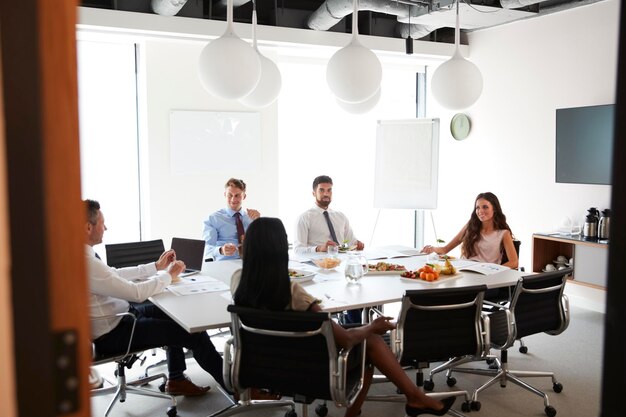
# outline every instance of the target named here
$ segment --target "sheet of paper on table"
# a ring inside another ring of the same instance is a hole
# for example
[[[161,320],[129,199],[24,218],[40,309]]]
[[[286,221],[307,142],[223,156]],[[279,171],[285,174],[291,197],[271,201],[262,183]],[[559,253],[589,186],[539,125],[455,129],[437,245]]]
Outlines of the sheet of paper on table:
[[[177,295],[182,296],[203,293],[223,291],[229,291],[228,285],[214,278],[207,276],[198,276],[194,276],[193,282],[191,277],[184,279],[181,282],[168,286],[169,291]]]

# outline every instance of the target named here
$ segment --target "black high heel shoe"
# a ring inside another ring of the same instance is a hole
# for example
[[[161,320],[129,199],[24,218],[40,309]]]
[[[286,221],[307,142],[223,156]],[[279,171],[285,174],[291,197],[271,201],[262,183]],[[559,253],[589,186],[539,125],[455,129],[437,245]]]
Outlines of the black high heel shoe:
[[[456,399],[456,397],[452,396],[451,397],[447,397],[441,400],[444,406],[441,410],[437,410],[430,408],[422,408],[412,407],[408,405],[405,406],[405,411],[407,416],[411,417],[415,417],[422,414],[429,414],[439,416],[444,416],[452,406]]]

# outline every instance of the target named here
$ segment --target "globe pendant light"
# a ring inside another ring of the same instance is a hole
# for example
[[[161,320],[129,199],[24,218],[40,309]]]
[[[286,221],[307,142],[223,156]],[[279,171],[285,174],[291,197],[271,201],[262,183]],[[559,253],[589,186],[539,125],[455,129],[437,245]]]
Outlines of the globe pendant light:
[[[335,53],[328,62],[326,76],[329,87],[338,100],[348,103],[360,103],[367,100],[376,94],[379,89],[382,76],[382,67],[376,55],[370,50],[362,46],[358,40],[358,0],[353,0],[353,10],[352,40],[348,45]]]
[[[253,1],[252,23],[253,25],[253,48],[258,55],[261,62],[261,76],[257,85],[251,93],[240,99],[240,102],[249,107],[258,108],[266,107],[275,101],[281,89],[282,80],[280,71],[274,62],[261,54],[257,45],[256,28],[257,24],[256,1]]]
[[[367,112],[373,109],[378,103],[380,99],[381,95],[381,88],[379,88],[377,92],[370,98],[360,103],[348,103],[344,102],[337,98],[336,99],[337,104],[344,110],[350,113],[355,114],[362,114]]]
[[[459,47],[460,32],[459,23],[459,2],[457,0],[456,9],[455,46],[455,50],[453,56],[447,61],[439,66],[433,75],[432,80],[432,91],[435,98],[443,107],[453,110],[458,110],[466,108],[474,104],[481,94],[483,86],[483,81],[481,73],[477,66],[463,57],[460,52]]]
[[[199,77],[204,88],[211,94],[224,99],[239,99],[247,95],[256,87],[261,75],[261,64],[258,53],[234,33],[233,22],[233,0],[227,0],[227,27],[225,32],[221,37],[210,42],[201,52],[199,60]]]

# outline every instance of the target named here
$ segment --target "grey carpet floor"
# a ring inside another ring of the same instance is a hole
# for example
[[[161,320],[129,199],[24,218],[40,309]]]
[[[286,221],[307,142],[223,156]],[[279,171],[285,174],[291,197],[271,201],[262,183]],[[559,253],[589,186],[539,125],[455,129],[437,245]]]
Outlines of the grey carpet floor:
[[[525,338],[529,350],[527,354],[521,354],[516,347],[509,350],[509,369],[553,371],[564,387],[562,392],[557,394],[552,389],[552,381],[548,378],[532,378],[527,381],[547,394],[559,417],[590,417],[599,415],[604,318],[602,314],[572,305],[570,327],[558,337],[541,334]],[[480,411],[474,411],[464,414],[477,417],[490,417],[545,416],[543,402],[541,398],[513,384],[503,388],[495,384],[482,393],[479,399],[482,405]],[[194,360],[189,360],[187,373],[195,383],[213,386],[208,394],[199,398],[178,397],[178,415],[182,417],[195,417],[206,416],[227,406],[229,402],[216,387],[213,379],[195,364]],[[110,415],[112,417],[141,417],[164,416],[168,401],[159,399],[130,395],[125,403],[116,404]],[[404,403],[366,402],[362,410],[362,417],[389,417],[404,416]],[[464,374],[456,374],[457,384],[454,388],[472,391],[485,381],[486,377]],[[102,416],[111,396],[92,397],[92,416]],[[245,412],[242,416],[282,417],[288,408]],[[372,385],[371,394],[395,394],[395,388],[389,383]],[[435,376],[435,390],[452,390],[446,386],[444,374]],[[113,380],[113,367],[106,365],[98,368],[101,374],[107,378]],[[329,417],[342,417],[345,411],[329,404]],[[142,368],[136,365],[128,373],[129,379],[143,373]],[[155,357],[148,355],[145,366],[162,358],[160,351]],[[215,346],[223,346],[223,339],[213,338]],[[309,409],[309,414],[315,417],[314,404]],[[453,408],[460,411],[459,398]],[[296,412],[303,417],[299,404]]]

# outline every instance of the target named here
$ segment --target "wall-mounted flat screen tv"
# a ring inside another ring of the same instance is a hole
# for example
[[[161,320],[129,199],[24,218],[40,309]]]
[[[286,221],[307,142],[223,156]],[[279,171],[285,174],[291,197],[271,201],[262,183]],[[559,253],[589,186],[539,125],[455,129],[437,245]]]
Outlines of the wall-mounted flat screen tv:
[[[582,107],[557,109],[556,114],[556,183],[597,184],[610,184],[612,170],[614,123],[614,104]]]

